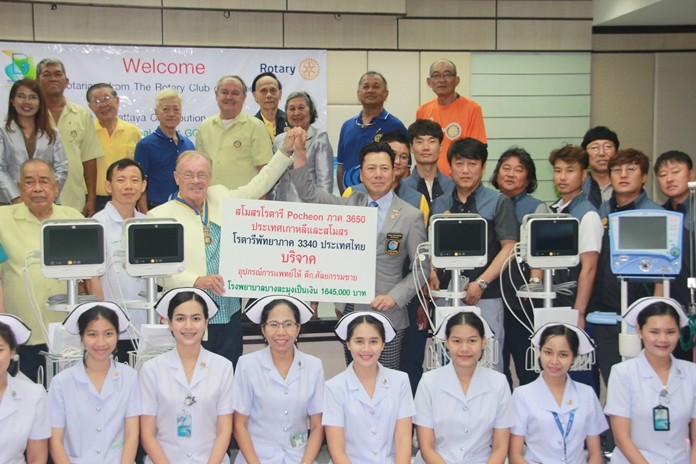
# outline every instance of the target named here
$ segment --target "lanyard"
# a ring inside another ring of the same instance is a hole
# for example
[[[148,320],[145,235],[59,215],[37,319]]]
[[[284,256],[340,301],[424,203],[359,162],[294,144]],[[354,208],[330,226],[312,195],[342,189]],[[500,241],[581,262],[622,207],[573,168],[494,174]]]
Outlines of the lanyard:
[[[201,216],[201,221],[203,226],[207,226],[209,221],[209,215],[208,204],[207,199],[204,203],[202,211],[199,211],[194,207],[189,204],[179,196],[174,199],[178,202],[188,207],[196,213],[196,215]]]
[[[566,429],[564,433],[563,427],[560,420],[558,415],[556,412],[552,412],[556,425],[563,439],[564,462],[567,462],[567,451],[566,440],[570,432],[571,428],[573,424],[575,414],[575,410],[572,410],[569,415],[569,417]]]

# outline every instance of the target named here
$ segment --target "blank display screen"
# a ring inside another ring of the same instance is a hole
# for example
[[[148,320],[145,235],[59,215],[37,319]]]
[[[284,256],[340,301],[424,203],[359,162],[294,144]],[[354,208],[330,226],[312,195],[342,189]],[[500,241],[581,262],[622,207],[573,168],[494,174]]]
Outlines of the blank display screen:
[[[485,221],[438,221],[435,225],[434,255],[443,257],[456,256],[485,256]]]
[[[53,226],[44,228],[44,265],[49,266],[91,264],[99,264],[104,262],[103,235],[103,228],[99,226]]]
[[[644,216],[642,217],[619,217],[619,227],[618,248],[622,250],[644,250],[667,249],[667,218],[663,216]]]
[[[530,252],[532,256],[573,256],[578,254],[578,221],[549,220],[543,221],[538,220],[531,222],[531,248]]]
[[[179,224],[159,224],[157,225],[131,225],[128,230],[129,256],[129,263],[134,264],[159,263],[170,263],[183,262],[184,258],[183,247],[183,227]]]

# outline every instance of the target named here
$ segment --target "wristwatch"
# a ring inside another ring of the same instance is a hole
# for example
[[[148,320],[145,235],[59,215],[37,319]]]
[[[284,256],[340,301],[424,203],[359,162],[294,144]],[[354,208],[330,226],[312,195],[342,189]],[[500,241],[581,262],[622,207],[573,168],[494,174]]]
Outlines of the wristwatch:
[[[488,284],[485,280],[481,279],[480,279],[475,282],[480,286],[480,287],[482,291],[484,291],[488,288]]]

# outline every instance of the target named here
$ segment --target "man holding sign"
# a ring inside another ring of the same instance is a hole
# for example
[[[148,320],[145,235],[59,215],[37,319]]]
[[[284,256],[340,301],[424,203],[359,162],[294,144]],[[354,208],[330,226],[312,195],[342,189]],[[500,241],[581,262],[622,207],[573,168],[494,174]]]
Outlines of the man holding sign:
[[[202,342],[205,348],[228,359],[235,365],[242,352],[242,329],[240,317],[240,298],[225,296],[225,282],[219,272],[220,262],[221,225],[223,201],[227,198],[245,198],[258,199],[267,193],[291,164],[294,151],[296,167],[303,166],[306,162],[305,144],[307,135],[302,128],[294,128],[286,134],[284,143],[271,160],[250,182],[236,189],[230,190],[221,185],[209,186],[212,176],[212,162],[209,156],[201,152],[191,150],[183,152],[177,159],[174,175],[179,191],[176,198],[149,211],[148,215],[154,217],[176,218],[184,227],[185,267],[183,272],[164,279],[165,290],[181,287],[196,287],[206,290],[221,309],[208,323],[209,340]]]
[[[299,159],[295,163],[295,168],[290,175],[303,202],[376,207],[378,211],[375,297],[369,305],[347,304],[343,313],[358,310],[369,310],[381,312],[388,317],[397,332],[396,337],[386,345],[380,357],[380,361],[386,368],[399,369],[401,345],[405,331],[409,323],[406,305],[417,294],[412,275],[413,269],[405,276],[402,272],[405,261],[415,262],[417,246],[427,240],[423,216],[421,212],[395,195],[392,189],[394,178],[394,163],[395,155],[389,144],[382,142],[372,142],[361,149],[359,154],[360,178],[367,192],[355,191],[349,198],[337,197],[317,188],[312,181],[312,176],[305,167],[298,169]],[[429,270],[429,262],[424,262],[423,267]],[[346,360],[350,361],[350,356],[346,351]]]

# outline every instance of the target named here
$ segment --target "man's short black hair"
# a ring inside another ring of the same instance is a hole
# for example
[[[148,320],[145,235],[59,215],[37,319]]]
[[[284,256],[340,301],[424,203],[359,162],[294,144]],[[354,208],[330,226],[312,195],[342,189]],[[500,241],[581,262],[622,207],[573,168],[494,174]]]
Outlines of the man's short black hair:
[[[145,175],[140,163],[130,158],[123,158],[112,163],[107,169],[106,176],[106,180],[110,182],[112,179],[114,171],[120,171],[125,169],[128,167],[133,166],[137,167],[140,172],[141,177],[144,181]]]
[[[461,159],[461,158],[473,160],[480,160],[484,166],[488,156],[487,145],[474,138],[466,138],[454,141],[450,146],[447,155],[448,164],[452,164],[453,159]]]
[[[252,92],[256,92],[256,85],[259,79],[260,79],[264,77],[271,77],[277,82],[279,91],[280,90],[282,90],[282,85],[281,83],[275,74],[271,72],[265,72],[256,76],[253,81],[252,84],[251,88]]]
[[[395,158],[395,153],[392,149],[387,142],[380,141],[378,142],[372,142],[362,147],[359,153],[359,164],[362,169],[366,155],[373,153],[378,153],[385,152],[389,155],[392,167],[393,167]]]
[[[410,152],[411,145],[409,140],[402,132],[398,130],[394,130],[389,132],[385,134],[380,138],[380,142],[387,142],[385,143],[397,142],[406,145]]]
[[[589,129],[584,136],[583,140],[581,145],[583,149],[587,149],[587,146],[592,142],[598,140],[608,140],[613,142],[617,151],[619,148],[619,140],[617,134],[606,126],[596,126],[596,127]]]
[[[431,136],[437,138],[441,144],[442,143],[444,135],[442,128],[437,122],[425,119],[418,119],[408,127],[409,140],[412,142],[416,137],[423,136]]]
[[[671,150],[661,154],[656,160],[654,166],[654,173],[657,174],[662,165],[668,162],[678,163],[682,163],[686,164],[689,170],[693,170],[693,162],[690,156],[683,152],[676,150]]]

